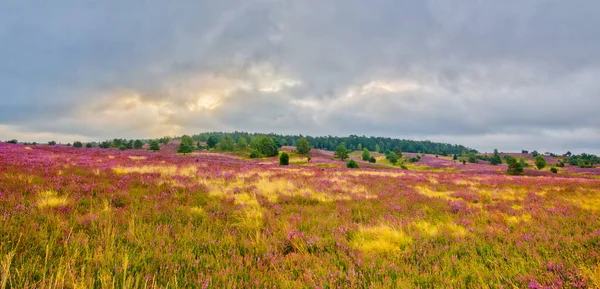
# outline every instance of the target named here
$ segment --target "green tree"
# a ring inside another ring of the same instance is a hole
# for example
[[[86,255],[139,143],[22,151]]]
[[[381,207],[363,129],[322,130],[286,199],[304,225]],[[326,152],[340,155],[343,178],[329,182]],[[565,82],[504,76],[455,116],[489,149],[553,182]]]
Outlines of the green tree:
[[[269,157],[277,156],[278,154],[278,148],[273,139],[269,137],[263,136],[258,141],[257,145],[257,149],[260,153],[260,154],[264,156]]]
[[[364,161],[368,161],[370,158],[371,157],[369,152],[367,148],[364,148],[362,154],[362,160]]]
[[[347,162],[346,167],[349,168],[353,169],[355,168],[359,168],[359,166],[357,162],[354,160],[352,159]]]
[[[359,151],[362,151],[363,149],[363,148],[362,144],[359,143],[357,147],[358,152]]]
[[[215,148],[218,142],[218,138],[217,140],[216,136],[211,135],[208,139],[207,141],[207,145],[209,149],[214,148]]]
[[[524,158],[520,158],[519,161],[519,162],[523,168],[527,167],[528,165],[525,160]]]
[[[144,144],[141,140],[138,139],[134,141],[133,147],[136,149],[140,149],[142,148]]]
[[[376,163],[376,159],[372,156],[371,155],[368,161],[371,163]]]
[[[296,151],[300,154],[306,154],[311,150],[310,145],[307,139],[303,137],[302,137],[297,141],[296,146]]]
[[[532,155],[535,159],[539,154],[539,151],[538,153],[535,149],[532,153]]]
[[[73,143],[73,147],[78,148],[82,148],[83,146],[82,142],[78,141],[76,141]]]
[[[161,150],[160,149],[160,145],[159,147],[158,142],[157,140],[154,140],[150,141],[150,147],[148,147],[148,150],[154,151],[153,152]]]
[[[244,151],[247,149],[248,145],[246,138],[242,137],[241,137],[239,138],[238,139],[237,146],[239,150]]]
[[[336,147],[334,154],[334,158],[338,158],[342,160],[343,161],[349,157],[348,155],[348,151],[344,143],[342,143]]]
[[[165,136],[163,137],[159,140],[159,144],[160,143],[167,145],[171,140],[171,137]]]
[[[121,144],[119,147],[119,150],[123,150],[121,151],[126,150],[127,150],[127,148],[125,144]]]
[[[546,167],[547,163],[543,156],[541,155],[539,155],[535,157],[535,166],[540,170]]]
[[[56,141],[49,141],[48,144],[49,145],[51,146],[56,145]]]
[[[519,175],[523,173],[523,166],[518,162],[516,158],[512,157],[514,158],[511,158],[507,159],[508,163],[508,168],[506,172],[507,174],[512,175]]]
[[[87,143],[86,146],[86,148],[92,148],[93,146],[93,144],[91,143]]]
[[[468,155],[468,162],[471,163],[477,163],[477,158],[475,154],[476,153],[470,152]]]
[[[183,135],[181,138],[180,144],[176,151],[179,153],[183,153],[185,156],[185,154],[193,152],[194,143],[192,137],[191,137],[187,135]]]
[[[235,143],[232,137],[227,135],[223,136],[222,136],[218,144],[219,148],[223,151],[233,151],[235,147]]]
[[[403,157],[402,156],[402,151],[400,146],[395,146],[393,150],[393,151],[397,156],[399,158]]]
[[[558,169],[554,167],[553,167],[550,169],[552,173],[557,174],[558,173]]]
[[[289,156],[287,152],[282,152],[279,158],[279,164],[282,165],[289,165]]]
[[[499,154],[497,149],[494,149],[494,154],[490,159],[490,164],[493,165],[497,165],[502,163],[502,160]]]
[[[260,152],[258,150],[254,149],[252,149],[249,156],[251,157],[249,158],[260,158]]]
[[[394,165],[398,162],[398,156],[395,152],[391,152],[387,157],[388,161]]]

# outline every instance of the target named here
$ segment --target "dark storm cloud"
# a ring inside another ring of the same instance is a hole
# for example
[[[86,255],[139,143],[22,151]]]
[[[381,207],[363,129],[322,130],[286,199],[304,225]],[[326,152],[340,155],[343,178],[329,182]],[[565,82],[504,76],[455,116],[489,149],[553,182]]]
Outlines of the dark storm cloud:
[[[152,137],[163,134],[193,133],[206,130],[235,130],[332,135],[359,134],[432,139],[449,142],[460,142],[486,151],[498,146],[504,151],[539,148],[561,150],[567,147],[591,151],[600,150],[600,116],[598,112],[600,87],[600,4],[596,1],[518,0],[496,1],[391,1],[292,1],[280,0],[174,1],[58,1],[49,2],[29,1],[5,1],[0,6],[0,138],[10,138],[12,133],[24,137],[57,136],[97,139],[112,137]]]

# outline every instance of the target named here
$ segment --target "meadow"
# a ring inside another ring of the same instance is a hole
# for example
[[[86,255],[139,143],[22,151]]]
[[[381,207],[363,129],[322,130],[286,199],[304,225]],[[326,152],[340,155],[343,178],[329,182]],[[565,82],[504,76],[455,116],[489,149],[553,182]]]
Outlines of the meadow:
[[[279,166],[275,158],[251,160],[232,155],[204,151],[185,155],[176,154],[174,146],[166,146],[159,151],[73,148],[64,146],[30,146],[0,143],[0,289],[11,288],[596,288],[600,286],[600,172],[596,169],[563,168],[558,174],[527,169],[524,176],[505,176],[506,165],[456,164],[450,159],[428,155],[407,170],[360,162],[360,169],[348,169],[325,152],[312,151],[312,161],[293,156],[289,166]]]

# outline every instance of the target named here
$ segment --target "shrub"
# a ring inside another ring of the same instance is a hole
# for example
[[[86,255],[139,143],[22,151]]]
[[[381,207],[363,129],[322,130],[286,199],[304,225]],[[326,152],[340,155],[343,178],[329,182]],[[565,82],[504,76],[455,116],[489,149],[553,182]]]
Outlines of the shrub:
[[[390,161],[389,162],[393,164],[394,166],[397,163],[398,159],[398,157],[396,153],[394,152],[390,152],[392,153],[388,154],[386,158]]]
[[[560,163],[556,166],[560,167],[564,167],[565,165],[563,161],[559,162]]]
[[[139,140],[135,140],[133,146],[136,149],[141,149],[143,147],[143,143],[142,141],[138,139]]]
[[[119,146],[119,149],[122,150],[127,150],[127,147],[123,144]]]
[[[160,150],[159,142],[156,140],[152,140],[154,141],[151,141],[149,146],[149,150],[154,151],[154,152]]]
[[[15,139],[13,139],[8,141],[7,142],[7,143],[16,144],[19,142]]]
[[[547,164],[543,156],[541,155],[539,155],[535,157],[535,164],[538,169],[539,170],[543,169]]]
[[[91,143],[87,143],[86,146],[86,148],[92,148],[93,146],[93,144]]]
[[[523,173],[523,166],[515,159],[517,158],[510,158],[508,161],[508,169],[506,172],[507,174],[512,175],[519,175]]]
[[[557,174],[558,173],[558,169],[554,167],[553,166],[550,170],[552,173]]]
[[[258,150],[254,149],[252,149],[250,153],[250,158],[260,158],[260,154]]]
[[[282,152],[279,158],[279,164],[282,165],[289,165],[289,156],[287,152]]]
[[[364,161],[368,161],[370,158],[371,157],[369,152],[367,148],[364,148],[362,154],[362,160]]]
[[[477,155],[476,157],[475,153],[472,152],[468,154],[468,162],[471,163],[477,163]]]
[[[82,142],[78,141],[76,141],[73,143],[73,147],[78,148],[82,148],[83,146]]]
[[[245,151],[247,149],[248,143],[245,137],[239,137],[237,142],[237,146],[239,150]]]
[[[211,148],[215,148],[218,142],[218,139],[214,136],[210,136],[207,141],[207,145],[209,149]]]
[[[310,145],[307,139],[303,137],[299,139],[296,144],[296,149],[299,154],[306,154],[311,150]]]
[[[278,154],[278,148],[275,142],[272,138],[262,136],[258,141],[256,149],[257,149],[260,154],[264,156],[269,157],[277,156]]]
[[[223,151],[233,151],[235,147],[235,143],[232,137],[225,135],[219,140],[218,147]]]
[[[52,146],[57,144],[56,141],[50,141],[49,140],[48,145]]]
[[[371,155],[368,161],[371,163],[376,163],[376,159],[372,156]]]
[[[334,158],[338,158],[342,160],[343,161],[349,157],[348,154],[348,152],[344,144],[343,143],[337,146],[334,154]]]
[[[359,168],[359,167],[358,163],[354,160],[351,159],[347,164],[346,167],[349,168]]]

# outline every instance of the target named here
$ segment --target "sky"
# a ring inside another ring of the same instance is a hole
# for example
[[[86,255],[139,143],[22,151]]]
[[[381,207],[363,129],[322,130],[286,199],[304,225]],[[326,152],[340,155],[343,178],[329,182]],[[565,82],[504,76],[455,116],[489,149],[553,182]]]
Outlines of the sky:
[[[274,132],[283,134],[384,136],[462,144],[483,151],[515,151],[526,150],[600,153],[600,0],[371,0],[176,0],[55,0],[51,1],[5,0],[0,2],[0,140],[73,142],[102,140],[112,138],[152,138],[212,131]]]

